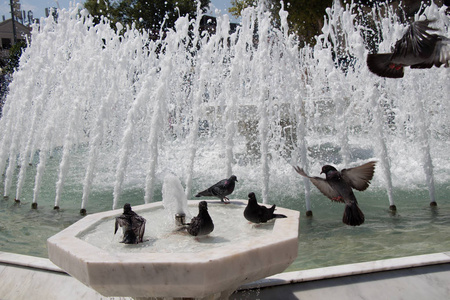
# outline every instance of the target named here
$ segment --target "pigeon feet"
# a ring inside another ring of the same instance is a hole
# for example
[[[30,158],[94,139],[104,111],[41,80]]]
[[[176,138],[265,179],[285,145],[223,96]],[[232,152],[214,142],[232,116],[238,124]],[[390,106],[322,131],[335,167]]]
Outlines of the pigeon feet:
[[[340,196],[332,198],[333,201],[342,202],[344,201],[342,200],[344,200],[342,196]]]
[[[392,69],[397,70],[397,71],[401,69],[402,67],[401,65],[397,65],[392,63],[390,65],[389,63],[389,68]]]

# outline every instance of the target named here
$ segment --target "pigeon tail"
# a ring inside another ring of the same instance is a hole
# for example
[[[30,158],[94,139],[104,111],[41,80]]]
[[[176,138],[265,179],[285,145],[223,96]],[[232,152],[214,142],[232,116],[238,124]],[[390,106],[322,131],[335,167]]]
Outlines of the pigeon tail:
[[[343,217],[343,223],[353,226],[358,226],[364,223],[365,218],[363,213],[359,208],[356,202],[346,204]]]
[[[274,204],[269,210],[272,215],[272,218],[286,218],[288,217],[282,214],[278,214],[272,213],[275,211],[276,205]]]
[[[207,190],[200,192],[196,195],[194,196],[197,197],[208,196],[212,196],[212,194]]]
[[[282,214],[273,214],[273,218],[286,218],[288,217]]]
[[[273,204],[271,208],[269,208],[269,210],[272,215],[275,210],[276,206],[274,203],[274,206]]]
[[[123,240],[119,243],[130,244],[137,244],[138,242],[138,240],[133,230],[127,230],[124,234]]]

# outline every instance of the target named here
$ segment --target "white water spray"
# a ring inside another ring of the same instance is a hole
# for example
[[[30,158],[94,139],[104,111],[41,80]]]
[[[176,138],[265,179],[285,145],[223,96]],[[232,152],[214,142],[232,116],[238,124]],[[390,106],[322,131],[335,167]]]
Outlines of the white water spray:
[[[355,16],[355,6],[329,8],[317,45],[299,49],[295,37],[288,33],[286,14],[280,11],[282,29],[273,28],[269,14],[261,7],[244,10],[241,25],[235,33],[229,33],[230,24],[227,17],[219,17],[215,35],[204,32],[189,33],[190,26],[199,28],[199,20],[179,19],[175,30],[168,31],[165,39],[154,41],[134,28],[121,28],[123,35],[116,34],[106,19],[96,25],[84,10],[59,11],[57,23],[49,17],[33,30],[31,43],[22,56],[19,69],[15,73],[0,122],[0,173],[5,172],[4,195],[8,196],[15,183],[16,198],[29,197],[25,187],[34,185],[33,203],[38,204],[41,186],[55,195],[55,206],[63,206],[65,186],[82,191],[81,209],[87,209],[90,192],[106,188],[113,193],[112,207],[119,207],[122,189],[144,190],[144,202],[152,202],[155,189],[163,183],[163,175],[167,170],[184,179],[186,197],[193,197],[194,188],[216,182],[233,174],[240,178],[233,196],[245,198],[250,188],[269,204],[274,197],[296,197],[305,188],[306,210],[311,210],[309,182],[300,180],[291,165],[299,165],[312,174],[318,174],[323,164],[333,164],[340,168],[350,167],[372,159],[379,160],[381,172],[376,172],[371,188],[386,189],[391,206],[393,188],[427,188],[434,202],[434,184],[450,181],[447,148],[449,116],[448,85],[449,69],[406,70],[404,78],[396,80],[380,78],[368,72],[364,61],[368,51],[363,37],[369,30]],[[369,15],[375,16],[375,26],[380,39],[379,52],[387,52],[402,34],[405,28],[389,9],[382,13],[374,9]],[[425,13],[428,18],[434,18],[445,36],[449,36],[447,14],[433,4]],[[57,179],[48,187],[45,172],[55,172]],[[26,164],[38,160],[31,167]]]

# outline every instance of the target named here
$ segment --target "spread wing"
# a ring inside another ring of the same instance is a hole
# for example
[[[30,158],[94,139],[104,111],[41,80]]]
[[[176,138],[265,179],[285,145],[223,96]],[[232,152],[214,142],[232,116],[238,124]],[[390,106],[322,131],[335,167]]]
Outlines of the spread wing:
[[[351,187],[356,189],[360,191],[363,191],[369,187],[370,181],[373,177],[376,161],[372,161],[357,167],[345,169],[341,170],[342,177]]]
[[[145,230],[145,225],[146,221],[145,218],[144,218],[140,216],[136,215],[132,217],[132,229],[137,237],[138,237],[138,242],[142,242]]]
[[[417,57],[424,58],[428,58],[433,54],[435,47],[437,40],[438,42],[439,36],[428,32],[437,30],[429,27],[429,24],[434,21],[430,20],[424,20],[422,21],[417,21],[412,23],[403,36],[396,44],[393,59],[397,56],[404,56],[409,54],[407,53],[413,53]]]
[[[340,194],[332,188],[328,182],[324,179],[319,177],[311,177],[306,174],[303,169],[302,169],[297,166],[293,166],[296,171],[296,172],[305,177],[309,178],[312,183],[327,197],[332,200],[334,200],[340,196]]]
[[[116,218],[114,234],[116,234],[117,231],[119,227],[129,226],[130,224],[128,219],[122,215],[118,217],[116,217]]]

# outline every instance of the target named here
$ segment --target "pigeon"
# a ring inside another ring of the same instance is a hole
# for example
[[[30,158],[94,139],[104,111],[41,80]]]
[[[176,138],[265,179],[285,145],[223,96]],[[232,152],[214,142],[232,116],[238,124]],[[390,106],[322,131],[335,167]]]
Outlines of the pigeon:
[[[346,204],[342,221],[347,225],[358,226],[364,223],[365,218],[363,213],[359,208],[357,204],[357,200],[353,192],[352,188],[362,191],[367,189],[373,176],[376,162],[372,161],[357,167],[344,169],[339,172],[337,169],[330,165],[323,166],[321,173],[325,173],[326,179],[318,177],[311,177],[306,174],[303,169],[299,168],[298,166],[294,168],[299,174],[310,179],[311,181],[322,193],[333,201],[341,202]]]
[[[229,199],[226,196],[230,195],[234,190],[235,186],[235,182],[238,182],[237,178],[234,174],[228,179],[223,179],[207,189],[203,191],[198,193],[195,197],[210,196],[214,196],[218,198],[223,202],[229,203]]]
[[[371,72],[382,77],[395,78],[402,78],[404,75],[404,67],[408,66],[419,69],[430,68],[434,66],[439,67],[442,65],[449,68],[450,58],[450,39],[444,36],[434,33],[436,29],[429,27],[433,20],[414,21],[406,31],[402,38],[396,42],[392,53],[372,54],[368,54],[367,59],[367,66]]]
[[[127,202],[124,206],[124,211],[122,215],[116,218],[114,235],[117,231],[120,225],[123,229],[123,239],[120,243],[131,244],[135,244],[143,242],[143,235],[144,237],[146,219],[140,216],[131,209],[131,205]]]
[[[270,208],[258,204],[256,198],[255,193],[252,192],[248,194],[249,200],[248,198],[248,203],[244,211],[244,217],[249,221],[253,223],[265,223],[270,220],[276,218],[287,218],[287,216],[280,214],[274,214],[274,212],[276,205],[274,205]]]
[[[186,224],[188,233],[193,236],[199,236],[206,235],[210,233],[214,230],[214,225],[212,220],[208,212],[207,203],[206,201],[202,201],[200,202],[199,203],[199,212],[197,216],[191,219],[191,222],[188,224]]]

